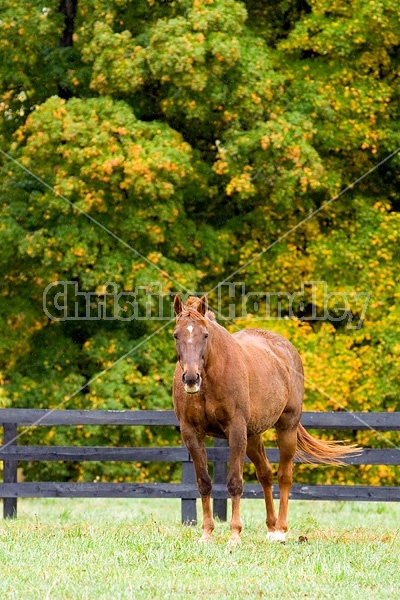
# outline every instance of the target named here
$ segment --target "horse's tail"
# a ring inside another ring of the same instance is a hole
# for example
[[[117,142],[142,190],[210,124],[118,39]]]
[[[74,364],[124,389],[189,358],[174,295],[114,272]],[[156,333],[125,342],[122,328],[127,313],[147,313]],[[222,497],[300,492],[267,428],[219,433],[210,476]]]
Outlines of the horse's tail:
[[[342,465],[347,464],[341,459],[359,454],[362,450],[356,445],[345,445],[339,441],[325,441],[315,438],[309,434],[303,426],[299,423],[297,430],[297,445],[296,456],[303,462],[309,462],[310,457],[318,462],[327,464]]]

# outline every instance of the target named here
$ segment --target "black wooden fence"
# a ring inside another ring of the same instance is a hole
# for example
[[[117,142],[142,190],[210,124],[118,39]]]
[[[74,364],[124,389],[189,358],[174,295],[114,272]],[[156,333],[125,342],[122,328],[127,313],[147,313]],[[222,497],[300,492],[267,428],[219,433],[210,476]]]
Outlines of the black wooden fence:
[[[0,494],[4,505],[4,517],[15,517],[17,513],[17,497],[91,497],[156,498],[180,498],[182,507],[182,522],[192,524],[196,522],[196,500],[199,496],[196,485],[194,471],[188,451],[183,447],[96,447],[24,446],[18,444],[18,427],[36,426],[85,425],[116,425],[179,426],[173,411],[148,411],[55,410],[15,409],[0,409],[0,424],[4,429],[3,444],[0,448],[0,458],[4,465]],[[176,484],[160,483],[101,483],[45,482],[17,482],[17,471],[18,461],[115,461],[154,462],[161,461],[182,463],[182,483]],[[400,412],[393,413],[304,412],[301,421],[307,429],[400,431]],[[355,485],[293,485],[291,499],[334,500],[400,501],[400,487]],[[226,502],[228,495],[225,482],[229,457],[225,440],[214,440],[214,447],[207,448],[208,460],[214,464],[214,484],[212,493],[214,500],[214,514],[222,520],[226,519]],[[361,455],[346,459],[348,465],[400,465],[400,450],[397,446],[383,449],[364,448]],[[243,498],[263,498],[260,484],[245,484]],[[278,449],[268,447],[267,456],[272,463],[278,463]],[[279,497],[279,491],[274,487],[274,497]]]

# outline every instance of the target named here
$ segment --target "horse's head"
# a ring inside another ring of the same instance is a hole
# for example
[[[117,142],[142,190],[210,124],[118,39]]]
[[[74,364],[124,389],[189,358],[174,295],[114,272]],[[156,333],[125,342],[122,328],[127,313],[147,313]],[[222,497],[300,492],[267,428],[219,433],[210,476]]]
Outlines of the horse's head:
[[[201,299],[195,298],[189,298],[184,307],[178,294],[174,301],[174,306],[177,316],[177,320],[174,334],[177,353],[179,362],[183,371],[182,380],[185,391],[192,394],[200,391],[202,379],[201,373],[207,359],[208,343],[209,334],[207,321],[205,317],[208,307],[207,300],[204,295]]]

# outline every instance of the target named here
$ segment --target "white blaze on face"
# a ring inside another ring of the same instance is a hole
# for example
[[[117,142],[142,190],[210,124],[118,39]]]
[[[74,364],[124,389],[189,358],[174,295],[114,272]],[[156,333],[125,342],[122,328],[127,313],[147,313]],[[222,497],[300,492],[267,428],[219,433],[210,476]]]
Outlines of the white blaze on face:
[[[191,335],[193,331],[193,326],[191,325],[190,324],[187,328],[187,330],[188,330]],[[188,343],[192,343],[192,338],[190,337],[188,341]]]

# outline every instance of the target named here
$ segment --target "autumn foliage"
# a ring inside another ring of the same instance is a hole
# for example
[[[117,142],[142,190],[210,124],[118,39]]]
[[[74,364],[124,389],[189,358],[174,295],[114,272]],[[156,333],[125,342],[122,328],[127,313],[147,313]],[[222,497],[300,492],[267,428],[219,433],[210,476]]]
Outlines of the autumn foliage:
[[[305,407],[313,410],[399,411],[400,315],[399,245],[400,231],[400,155],[374,167],[400,146],[400,24],[396,0],[323,0],[262,2],[231,0],[70,0],[27,3],[11,1],[0,12],[0,130],[2,154],[0,158],[0,267],[1,271],[0,406],[117,409],[171,409],[170,391],[174,362],[172,323],[148,320],[51,321],[43,310],[43,290],[54,281],[76,281],[82,291],[101,293],[109,281],[125,292],[159,283],[164,292],[212,290],[223,280],[244,282],[248,291],[298,292],[302,282],[325,281],[329,291],[348,294],[356,328],[343,321],[304,320],[312,307],[322,311],[323,297],[307,297],[292,317],[265,322],[257,312],[225,325],[231,330],[254,325],[272,329],[290,338],[303,357],[307,383]],[[150,429],[81,428],[73,432],[62,428],[25,433],[28,443],[157,444],[178,443],[179,433]],[[160,466],[89,463],[85,465],[24,465],[27,477],[94,479],[143,479],[160,476]],[[399,484],[398,475],[389,467],[301,468],[298,479],[321,481]],[[352,437],[362,445],[387,447],[395,435],[360,432]],[[363,317],[357,294],[368,292],[370,300]],[[172,479],[178,472],[174,465],[162,467],[161,475]],[[209,296],[210,304],[217,303],[216,290]]]

